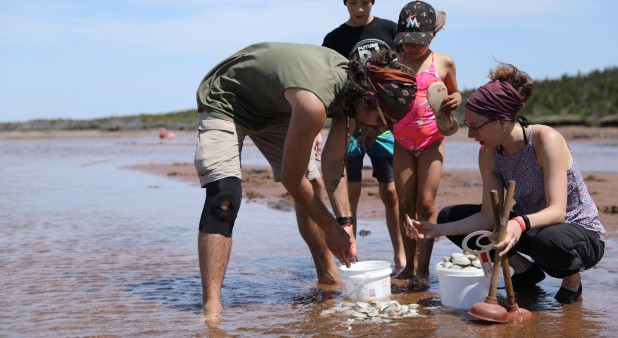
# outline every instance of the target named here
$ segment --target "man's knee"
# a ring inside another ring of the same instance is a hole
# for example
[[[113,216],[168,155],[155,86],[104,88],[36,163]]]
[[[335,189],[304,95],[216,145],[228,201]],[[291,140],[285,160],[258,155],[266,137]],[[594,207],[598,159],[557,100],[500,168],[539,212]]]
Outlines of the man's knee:
[[[199,231],[207,233],[220,234],[230,238],[241,202],[242,198],[242,194],[241,179],[234,177],[229,177],[206,184],[206,198],[199,225]]]

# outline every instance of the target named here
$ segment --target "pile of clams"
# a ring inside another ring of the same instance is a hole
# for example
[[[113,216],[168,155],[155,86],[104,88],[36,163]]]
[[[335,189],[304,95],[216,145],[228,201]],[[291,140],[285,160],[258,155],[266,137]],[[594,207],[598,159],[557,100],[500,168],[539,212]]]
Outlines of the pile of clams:
[[[444,256],[443,259],[442,265],[444,268],[455,269],[481,269],[481,262],[477,256],[471,253],[467,252],[457,252],[450,255]]]
[[[388,301],[348,302],[339,303],[331,309],[323,310],[319,315],[323,317],[329,316],[335,314],[339,314],[354,320],[375,322],[378,323],[388,323],[397,318],[424,317],[425,316],[418,313],[419,304],[413,304],[403,305],[393,299]]]

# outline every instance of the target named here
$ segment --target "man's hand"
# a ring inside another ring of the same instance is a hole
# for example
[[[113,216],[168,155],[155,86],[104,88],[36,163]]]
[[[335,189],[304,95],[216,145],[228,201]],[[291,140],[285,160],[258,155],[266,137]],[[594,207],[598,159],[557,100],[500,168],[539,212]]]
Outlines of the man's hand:
[[[357,141],[361,148],[366,152],[367,150],[368,149],[372,147],[379,134],[381,133],[378,129],[374,128],[368,128],[366,129],[360,129],[358,134]]]
[[[320,131],[314,140],[313,149],[315,149],[315,160],[320,162],[321,158],[323,143],[323,136],[321,131]]]
[[[351,235],[342,227],[338,225],[332,227],[332,230],[326,233],[326,244],[333,254],[342,264],[349,268],[351,267],[351,263],[355,262],[356,256],[356,242],[353,235]]]

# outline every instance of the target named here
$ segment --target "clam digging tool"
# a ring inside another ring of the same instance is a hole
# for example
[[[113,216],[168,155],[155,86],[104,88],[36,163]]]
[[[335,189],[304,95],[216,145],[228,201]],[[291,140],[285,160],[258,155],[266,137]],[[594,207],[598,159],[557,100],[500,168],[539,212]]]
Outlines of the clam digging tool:
[[[507,298],[507,308],[508,320],[520,323],[532,320],[533,316],[531,312],[518,306],[515,300],[515,294],[513,289],[509,266],[509,260],[506,254],[502,259],[502,271],[505,283]],[[502,223],[507,224],[510,209],[505,208],[502,212],[502,217],[500,214],[500,210],[498,194],[494,189],[491,192],[494,220],[496,227],[501,226]],[[514,204],[507,201],[503,204],[512,205]]]
[[[476,231],[467,235],[462,242],[462,246],[465,251],[473,253],[478,257],[481,262],[481,267],[485,276],[490,278],[492,269],[492,263],[490,259],[489,252],[491,248],[492,244],[491,243],[485,244],[481,244],[480,241],[484,238],[489,238],[493,232],[482,230],[480,231]],[[476,250],[470,249],[468,245],[468,241],[476,236],[475,245],[482,250]]]
[[[468,313],[472,316],[485,321],[504,323],[509,321],[507,310],[499,304],[496,297],[498,280],[501,266],[501,259],[498,254],[498,251],[494,255],[494,260],[492,269],[492,273],[489,292],[484,301],[473,304],[469,312]],[[506,200],[508,205],[504,206],[505,210],[510,210],[512,207],[513,196],[515,187],[515,182],[511,180],[508,183],[506,195]],[[505,239],[506,233],[506,222],[502,222],[499,233],[499,242]]]

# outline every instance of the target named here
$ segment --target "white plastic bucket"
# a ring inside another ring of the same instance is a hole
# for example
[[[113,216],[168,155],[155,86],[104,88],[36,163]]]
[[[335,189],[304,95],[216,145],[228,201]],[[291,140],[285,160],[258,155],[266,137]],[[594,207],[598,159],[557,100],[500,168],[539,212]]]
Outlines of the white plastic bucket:
[[[344,298],[363,301],[384,299],[390,296],[391,290],[390,275],[392,271],[390,267],[390,263],[386,261],[365,261],[353,263],[349,269],[344,265],[339,268],[339,275],[341,282]]]
[[[440,298],[443,305],[456,308],[469,310],[472,306],[475,303],[484,301],[488,293],[491,277],[485,277],[482,269],[454,269],[444,268],[441,262],[436,265],[436,269],[439,279]]]

